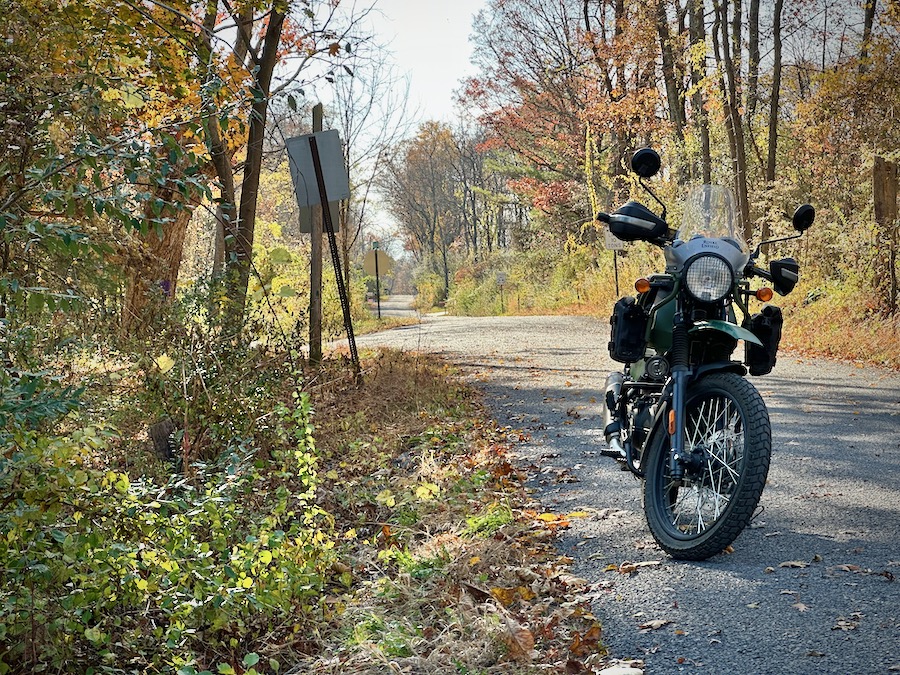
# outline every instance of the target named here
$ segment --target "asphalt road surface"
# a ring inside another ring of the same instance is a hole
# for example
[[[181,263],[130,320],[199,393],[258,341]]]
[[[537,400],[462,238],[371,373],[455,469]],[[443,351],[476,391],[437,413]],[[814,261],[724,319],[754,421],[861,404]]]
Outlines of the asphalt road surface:
[[[391,295],[382,297],[380,302],[381,314],[382,317],[414,317],[419,314],[413,305],[415,296],[411,295]],[[377,312],[377,303],[371,300],[368,305],[373,314]]]
[[[360,346],[382,345],[437,353],[462,366],[483,389],[493,413],[500,422],[528,432],[531,439],[518,447],[519,459],[545,509],[558,513],[587,512],[558,537],[559,548],[575,559],[573,572],[591,582],[587,592],[614,657],[643,659],[646,673],[870,674],[900,671],[900,400],[900,375],[872,368],[782,354],[772,374],[752,380],[768,403],[773,429],[773,458],[759,514],[734,544],[734,551],[700,563],[673,561],[655,545],[643,518],[640,482],[601,454],[600,403],[605,376],[616,365],[607,354],[608,329],[603,320],[580,317],[424,317],[421,324],[358,338]],[[628,574],[617,571],[625,563],[649,563]]]

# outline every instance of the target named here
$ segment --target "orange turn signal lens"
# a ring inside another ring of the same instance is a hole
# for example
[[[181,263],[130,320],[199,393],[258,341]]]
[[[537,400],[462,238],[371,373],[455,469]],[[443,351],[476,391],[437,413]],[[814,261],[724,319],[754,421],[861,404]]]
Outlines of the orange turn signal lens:
[[[649,280],[645,278],[639,278],[634,285],[635,288],[638,293],[645,293],[649,291],[651,287]]]
[[[674,410],[670,410],[669,414],[668,425],[668,431],[669,435],[675,435],[675,419],[676,415]]]
[[[756,298],[763,302],[767,302],[772,300],[774,294],[772,289],[767,287],[762,287],[756,291]]]

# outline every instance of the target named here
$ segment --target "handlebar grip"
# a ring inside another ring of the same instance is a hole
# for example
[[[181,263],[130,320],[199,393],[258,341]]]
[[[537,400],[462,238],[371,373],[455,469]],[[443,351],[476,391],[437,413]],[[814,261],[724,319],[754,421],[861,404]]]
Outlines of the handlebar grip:
[[[772,281],[772,277],[770,273],[766,270],[751,264],[748,269],[749,276],[758,276],[770,281]]]
[[[596,216],[595,220],[608,224],[610,223],[610,217],[608,213],[602,212],[598,212]]]

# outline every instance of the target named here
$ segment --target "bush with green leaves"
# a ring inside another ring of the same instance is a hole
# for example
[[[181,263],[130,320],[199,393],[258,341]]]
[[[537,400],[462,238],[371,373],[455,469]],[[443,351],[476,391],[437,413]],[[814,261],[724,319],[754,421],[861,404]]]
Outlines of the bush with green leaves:
[[[186,672],[242,664],[247,654],[261,652],[275,630],[291,631],[316,611],[334,557],[330,518],[313,503],[317,481],[315,444],[311,433],[309,397],[297,391],[292,402],[273,405],[273,430],[280,443],[261,458],[260,449],[247,442],[222,455],[216,463],[194,465],[192,477],[174,477],[166,485],[132,481],[123,473],[94,468],[94,457],[115,435],[115,431],[89,427],[63,435],[46,435],[20,428],[9,435],[10,450],[0,458],[0,564],[5,571],[0,586],[0,673],[64,669],[68,663],[97,672]]]

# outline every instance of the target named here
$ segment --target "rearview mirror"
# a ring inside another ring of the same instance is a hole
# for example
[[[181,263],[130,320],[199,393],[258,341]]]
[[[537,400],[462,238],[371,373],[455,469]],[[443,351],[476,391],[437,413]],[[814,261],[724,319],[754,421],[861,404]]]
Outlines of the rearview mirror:
[[[649,178],[655,175],[659,170],[661,166],[661,160],[659,154],[651,148],[644,148],[637,151],[633,156],[631,160],[631,168],[640,178]]]
[[[802,233],[811,227],[814,221],[815,215],[815,208],[809,204],[805,204],[797,208],[792,219],[793,227],[797,232]]]
[[[794,288],[799,280],[799,264],[792,258],[782,258],[784,259],[770,261],[769,265],[773,286],[775,290],[779,295],[784,296],[791,292]]]

